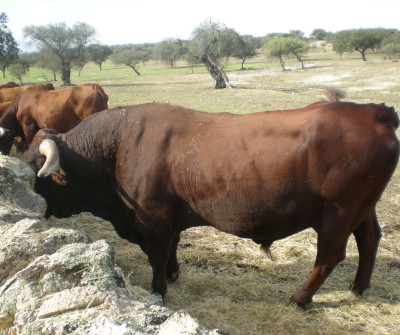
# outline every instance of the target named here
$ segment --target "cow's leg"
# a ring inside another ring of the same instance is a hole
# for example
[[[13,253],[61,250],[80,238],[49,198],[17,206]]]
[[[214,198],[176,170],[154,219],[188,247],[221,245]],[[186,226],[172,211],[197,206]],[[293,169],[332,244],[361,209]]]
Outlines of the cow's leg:
[[[381,235],[381,231],[376,218],[375,209],[369,215],[354,232],[354,234],[357,244],[359,255],[359,264],[356,276],[353,284],[350,291],[356,296],[361,295],[370,285],[370,281],[375,261],[378,246]]]
[[[325,214],[325,218],[321,224],[321,228],[317,230],[318,235],[317,250],[317,255],[313,271],[307,280],[297,291],[291,298],[290,301],[300,306],[304,306],[312,301],[312,297],[339,262],[345,258],[345,254],[346,246],[349,234],[346,230],[348,226],[345,220],[341,219],[337,210],[334,209]]]
[[[180,233],[174,233],[172,241],[170,247],[169,257],[167,267],[167,278],[172,281],[174,281],[178,279],[179,273],[179,264],[177,260],[177,247],[180,240]]]
[[[159,293],[163,299],[167,291],[167,267],[169,255],[170,245],[168,238],[161,239],[155,238],[146,238],[146,252],[148,256],[148,260],[152,268],[153,275],[151,288],[153,293]]]
[[[148,257],[148,260],[152,268],[153,275],[151,288],[153,293],[157,293],[161,295],[163,299],[167,291],[167,271],[170,253],[174,240],[172,230],[168,222],[171,222],[165,218],[167,218],[167,211],[164,207],[164,211],[160,205],[159,213],[164,214],[162,215],[152,216],[143,212],[137,217],[139,225],[139,229],[143,240],[142,244]]]

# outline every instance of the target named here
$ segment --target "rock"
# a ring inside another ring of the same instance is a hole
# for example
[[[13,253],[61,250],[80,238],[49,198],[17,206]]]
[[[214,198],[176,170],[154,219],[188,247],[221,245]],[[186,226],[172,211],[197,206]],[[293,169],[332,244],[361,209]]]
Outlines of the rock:
[[[79,242],[87,243],[91,242],[88,236],[77,231],[73,230],[50,228],[45,222],[37,219],[25,219],[14,224],[2,225],[3,229],[6,228],[0,236],[0,286],[4,279],[14,274],[25,267],[38,256],[48,254],[52,254],[58,250],[62,245]]]
[[[0,220],[15,222],[20,220],[24,217],[39,217],[44,215],[46,207],[46,204],[43,198],[33,192],[34,174],[32,170],[27,165],[16,158],[2,155],[0,153],[0,201],[2,204],[2,208],[0,212]]]

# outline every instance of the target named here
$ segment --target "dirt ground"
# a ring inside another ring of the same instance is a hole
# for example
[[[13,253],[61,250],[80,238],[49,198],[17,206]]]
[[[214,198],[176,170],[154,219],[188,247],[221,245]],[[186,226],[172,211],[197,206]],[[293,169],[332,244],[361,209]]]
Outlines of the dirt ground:
[[[349,300],[348,290],[357,269],[358,255],[353,237],[349,241],[346,260],[340,263],[314,297],[314,302],[304,309],[288,305],[289,298],[311,273],[316,253],[316,235],[311,229],[274,243],[271,249],[272,259],[261,252],[258,245],[247,239],[242,239],[205,227],[189,229],[183,233],[177,254],[181,265],[181,275],[176,282],[169,284],[166,306],[172,310],[186,309],[204,325],[211,328],[218,328],[233,335],[246,334],[391,334],[400,333],[400,268],[393,266],[393,260],[400,260],[400,170],[398,167],[377,208],[378,219],[383,232],[371,285],[361,298]],[[166,101],[204,110],[226,110],[239,113],[254,111],[300,107],[320,99],[319,94],[322,87],[332,85],[345,90],[349,100],[360,103],[372,102],[377,103],[385,102],[400,111],[399,94],[400,84],[399,63],[392,63],[373,58],[364,64],[354,55],[342,62],[334,59],[335,55],[310,54],[307,60],[305,70],[300,70],[297,64],[289,65],[289,71],[283,73],[279,67],[260,70],[235,71],[228,74],[235,89],[219,91],[210,88],[210,77],[206,74],[183,75],[167,85],[157,86],[153,78],[140,78],[145,93],[139,91],[141,87],[133,86],[128,88],[135,92],[120,98],[113,98],[121,88],[103,85],[110,97],[111,105],[115,102],[127,104],[141,100],[142,94],[149,101]],[[151,272],[146,257],[137,246],[119,238],[109,223],[84,213],[62,221],[51,217],[52,224],[80,229],[88,233],[93,240],[104,239],[114,246],[116,253],[116,262],[125,272],[130,284],[146,290],[150,290]]]

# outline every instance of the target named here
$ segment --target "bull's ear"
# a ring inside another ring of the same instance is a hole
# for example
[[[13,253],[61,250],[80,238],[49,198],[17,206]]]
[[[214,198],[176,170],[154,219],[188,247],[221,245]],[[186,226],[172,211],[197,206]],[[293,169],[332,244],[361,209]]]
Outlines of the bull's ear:
[[[68,181],[65,175],[66,174],[62,172],[64,171],[60,169],[60,171],[58,172],[52,172],[51,175],[52,181],[61,186],[64,186],[68,184]]]

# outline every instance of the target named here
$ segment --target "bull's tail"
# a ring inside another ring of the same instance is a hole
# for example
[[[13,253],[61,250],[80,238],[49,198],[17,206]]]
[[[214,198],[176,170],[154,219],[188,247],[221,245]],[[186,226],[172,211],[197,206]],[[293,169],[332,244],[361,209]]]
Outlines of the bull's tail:
[[[345,97],[346,95],[344,91],[337,89],[333,87],[327,87],[323,90],[322,95],[323,99],[328,102],[336,102]]]

